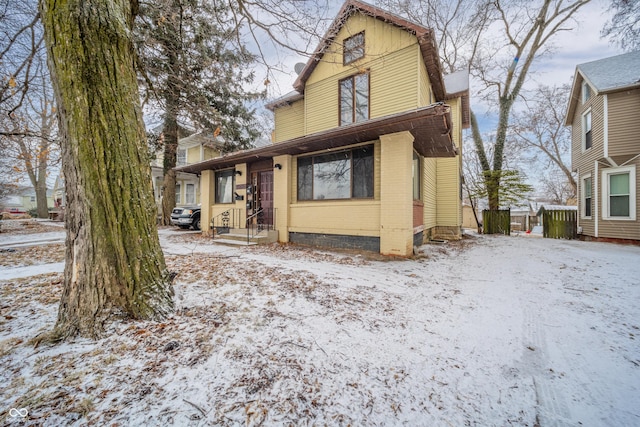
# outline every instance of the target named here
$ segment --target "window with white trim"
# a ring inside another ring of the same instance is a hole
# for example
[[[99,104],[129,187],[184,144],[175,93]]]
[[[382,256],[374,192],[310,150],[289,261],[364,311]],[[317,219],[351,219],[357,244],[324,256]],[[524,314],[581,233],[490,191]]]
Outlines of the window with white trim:
[[[590,99],[591,95],[591,90],[589,84],[584,81],[583,80],[582,87],[582,103],[584,104]]]
[[[186,165],[186,149],[180,148],[177,151],[177,157],[176,162],[177,166],[182,166]]]
[[[177,182],[175,189],[175,202],[176,204],[180,204],[181,202],[181,184],[178,184]]]
[[[581,214],[582,218],[591,218],[592,214],[592,178],[590,174],[583,177],[582,180],[581,192],[582,194],[582,205]]]
[[[604,169],[602,172],[602,215],[603,219],[616,220],[636,220],[636,175],[635,165],[630,166]]]
[[[195,184],[186,184],[185,195],[185,203],[188,204],[195,204]]]
[[[592,146],[592,118],[591,109],[590,109],[582,115],[582,133],[583,147],[583,151],[589,150]]]

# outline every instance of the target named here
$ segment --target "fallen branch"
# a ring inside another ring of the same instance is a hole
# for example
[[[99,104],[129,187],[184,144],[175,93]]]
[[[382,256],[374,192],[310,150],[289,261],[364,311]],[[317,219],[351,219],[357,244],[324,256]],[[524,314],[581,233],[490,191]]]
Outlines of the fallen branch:
[[[203,416],[205,419],[207,416],[207,412],[204,411],[204,409],[194,403],[191,402],[185,399],[181,399],[186,403],[187,403],[192,406],[200,412]]]

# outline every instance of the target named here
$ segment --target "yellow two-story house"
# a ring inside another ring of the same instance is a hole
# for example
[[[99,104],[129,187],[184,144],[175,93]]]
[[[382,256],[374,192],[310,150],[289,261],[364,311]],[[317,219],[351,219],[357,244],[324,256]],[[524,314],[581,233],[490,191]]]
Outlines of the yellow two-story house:
[[[272,145],[234,153],[176,169],[180,171],[201,174],[202,224],[212,223],[216,217],[240,218],[232,221],[234,227],[252,227],[258,220],[276,229],[279,241],[320,246],[366,249],[388,255],[409,256],[417,246],[430,239],[456,239],[461,237],[462,212],[461,193],[461,169],[462,129],[469,125],[468,75],[464,72],[443,76],[432,30],[360,1],[349,0],[344,5],[313,55],[300,71],[292,92],[268,104],[275,117]]]

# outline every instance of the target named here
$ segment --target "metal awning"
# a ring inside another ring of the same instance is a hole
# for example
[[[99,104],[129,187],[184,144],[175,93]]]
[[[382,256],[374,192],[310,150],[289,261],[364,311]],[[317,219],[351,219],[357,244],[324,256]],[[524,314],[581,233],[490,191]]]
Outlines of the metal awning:
[[[338,149],[349,145],[377,140],[380,136],[407,131],[414,136],[414,149],[423,157],[453,157],[458,153],[451,135],[452,129],[450,107],[442,103],[437,103],[423,108],[370,120],[365,122],[348,125],[300,137],[263,147],[235,152],[216,158],[175,168],[176,171],[199,173],[204,170],[217,170],[227,168],[242,163],[250,163],[255,161],[268,159],[281,155],[297,155],[324,150]]]

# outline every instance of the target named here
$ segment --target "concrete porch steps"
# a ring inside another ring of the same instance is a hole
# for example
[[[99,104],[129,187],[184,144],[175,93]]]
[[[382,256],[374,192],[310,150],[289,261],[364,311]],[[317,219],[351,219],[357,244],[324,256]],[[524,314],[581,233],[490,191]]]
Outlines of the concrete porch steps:
[[[248,246],[262,244],[268,244],[277,242],[278,236],[278,232],[274,230],[262,231],[249,239],[247,243],[247,229],[231,229],[229,233],[216,234],[214,238],[214,242],[224,244],[238,246]]]

